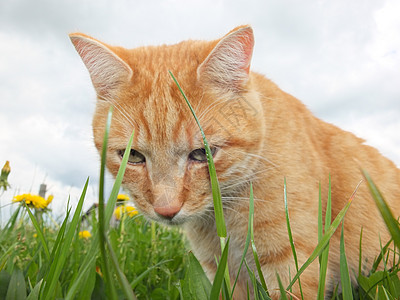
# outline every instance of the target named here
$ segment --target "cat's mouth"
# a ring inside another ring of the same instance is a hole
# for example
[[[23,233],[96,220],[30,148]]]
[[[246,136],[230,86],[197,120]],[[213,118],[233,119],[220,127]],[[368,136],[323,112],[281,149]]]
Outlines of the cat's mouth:
[[[187,220],[187,218],[179,214],[179,213],[173,216],[163,216],[156,213],[155,215],[152,219],[156,220],[155,221],[163,223],[167,225],[171,225],[175,226],[184,224]]]

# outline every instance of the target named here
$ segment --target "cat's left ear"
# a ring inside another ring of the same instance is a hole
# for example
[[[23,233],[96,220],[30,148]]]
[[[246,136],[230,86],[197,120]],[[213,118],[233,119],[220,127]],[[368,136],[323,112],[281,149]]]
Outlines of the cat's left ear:
[[[220,89],[238,92],[242,90],[247,82],[249,77],[250,65],[254,44],[254,37],[252,28],[249,26],[241,26],[233,30],[220,40],[202,64],[198,68],[198,76],[200,81],[206,82]]]
[[[100,99],[107,99],[116,97],[122,83],[130,81],[132,74],[132,70],[127,63],[124,62],[111,48],[100,42],[90,37],[80,33],[76,33],[74,34],[70,34],[70,38],[78,53],[81,57],[89,72],[94,87],[99,98]]]

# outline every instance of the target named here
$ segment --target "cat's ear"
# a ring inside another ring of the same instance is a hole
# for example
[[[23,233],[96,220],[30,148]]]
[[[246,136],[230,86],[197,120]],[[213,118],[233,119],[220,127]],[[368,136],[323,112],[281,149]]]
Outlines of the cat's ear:
[[[204,81],[215,86],[215,87],[236,92],[242,90],[249,77],[250,65],[254,44],[254,37],[252,28],[249,26],[242,26],[233,30],[220,40],[202,64],[198,68],[198,74],[199,80]]]
[[[104,44],[86,35],[78,33],[74,33],[69,35],[72,42],[87,68],[90,74],[91,79],[97,94],[100,99],[105,99],[116,96],[116,92],[122,83],[127,82],[132,78],[132,69],[116,54]]]

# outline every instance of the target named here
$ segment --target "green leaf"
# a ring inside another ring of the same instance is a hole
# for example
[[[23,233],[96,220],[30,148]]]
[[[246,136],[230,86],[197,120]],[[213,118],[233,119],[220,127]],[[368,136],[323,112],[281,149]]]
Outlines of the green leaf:
[[[7,294],[5,300],[16,300],[16,299],[20,300],[26,299],[26,288],[25,279],[22,270],[15,268],[11,276],[10,282],[9,282]]]
[[[95,284],[91,297],[91,299],[100,300],[106,300],[107,298],[106,299],[105,287],[104,282],[101,276],[96,272],[95,271],[96,280]]]
[[[7,271],[3,270],[1,271],[0,272],[0,299],[5,299],[7,292],[10,280],[11,280],[11,276]],[[15,249],[14,247],[13,249]]]
[[[220,260],[218,264],[217,270],[215,275],[214,280],[211,291],[210,298],[212,300],[218,300],[221,289],[222,283],[224,278],[225,270],[227,265],[228,253],[229,243],[229,239],[228,239],[225,246]]]
[[[188,256],[189,260],[189,264],[183,286],[182,287],[184,296],[192,295],[187,299],[191,299],[191,297],[196,297],[195,299],[201,300],[202,299],[209,299],[209,294],[210,296],[212,286],[209,280],[197,259],[193,254],[194,253],[189,252]]]
[[[362,172],[366,180],[371,193],[374,200],[377,206],[392,237],[394,242],[399,249],[400,247],[400,229],[399,224],[395,218],[394,218],[392,213],[387,203],[379,190],[372,180],[368,173],[362,169]]]
[[[344,220],[342,223],[342,227],[340,245],[340,272],[342,291],[343,299],[345,300],[349,299],[349,300],[353,299],[352,288],[350,277],[349,273],[347,260],[345,252],[344,235]]]

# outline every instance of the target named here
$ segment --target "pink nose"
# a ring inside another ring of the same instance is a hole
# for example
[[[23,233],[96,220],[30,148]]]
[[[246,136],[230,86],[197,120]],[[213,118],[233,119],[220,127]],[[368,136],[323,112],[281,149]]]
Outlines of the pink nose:
[[[161,216],[165,218],[171,219],[177,214],[178,214],[181,208],[181,206],[163,206],[159,207],[154,207],[154,211]]]

